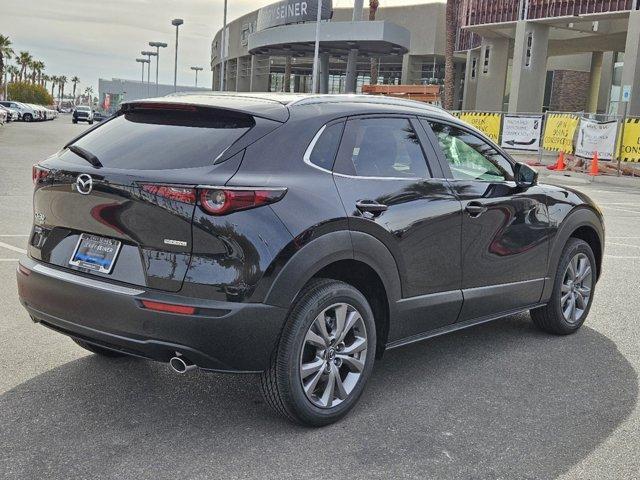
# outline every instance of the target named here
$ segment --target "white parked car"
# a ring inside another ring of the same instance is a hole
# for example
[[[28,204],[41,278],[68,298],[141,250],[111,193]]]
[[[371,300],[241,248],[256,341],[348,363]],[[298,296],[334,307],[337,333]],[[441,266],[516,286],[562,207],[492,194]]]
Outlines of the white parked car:
[[[4,125],[7,121],[8,116],[6,111],[4,109],[0,109],[0,125]]]
[[[19,111],[22,117],[22,120],[26,122],[37,121],[41,115],[40,115],[39,111],[32,106],[25,104],[21,102],[11,101],[0,101],[0,105],[14,109]]]
[[[4,110],[6,112],[7,116],[7,117],[6,121],[9,122],[16,121],[20,120],[21,116],[18,110],[13,109],[2,105],[0,105],[0,110]]]

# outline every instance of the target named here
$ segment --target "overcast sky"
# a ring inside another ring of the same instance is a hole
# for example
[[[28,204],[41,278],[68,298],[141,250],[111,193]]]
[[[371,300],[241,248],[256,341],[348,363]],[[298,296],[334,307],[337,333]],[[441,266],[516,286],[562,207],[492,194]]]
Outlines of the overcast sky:
[[[0,0],[0,34],[8,35],[12,41],[15,52],[26,50],[46,64],[46,73],[53,75],[80,76],[82,89],[88,85],[92,85],[97,95],[97,78],[140,78],[140,64],[134,62],[141,51],[148,49],[147,41],[164,41],[170,46],[160,52],[160,83],[173,83],[173,64],[175,29],[170,23],[171,18],[183,18],[185,23],[180,29],[178,84],[192,84],[194,76],[188,67],[196,65],[206,68],[199,76],[199,85],[211,85],[211,74],[209,66],[210,46],[214,33],[222,27],[223,0]],[[264,5],[274,3],[274,0],[228,0],[228,21]],[[380,0],[381,6],[426,3],[431,0]],[[352,6],[354,0],[334,0],[334,6]]]

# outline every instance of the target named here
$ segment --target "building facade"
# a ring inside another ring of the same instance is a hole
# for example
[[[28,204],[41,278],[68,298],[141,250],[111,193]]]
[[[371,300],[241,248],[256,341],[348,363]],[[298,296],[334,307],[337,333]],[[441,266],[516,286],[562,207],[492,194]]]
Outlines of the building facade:
[[[456,0],[454,108],[489,111],[536,112],[543,110],[618,113],[623,111],[622,93],[625,89],[640,90],[640,0]],[[363,84],[374,83],[403,84],[444,84],[445,18],[446,2],[418,5],[378,8],[374,21],[366,21],[370,9],[334,8],[331,15],[324,12],[320,30],[320,91],[330,93],[359,92]],[[311,91],[316,0],[286,0],[258,10],[231,21],[227,26],[224,45],[225,69],[222,73],[222,31],[217,32],[212,42],[211,63],[214,90],[243,91],[285,91],[306,92]],[[628,114],[640,115],[640,92],[633,91],[626,105]],[[371,82],[372,62],[377,69],[377,82]],[[303,11],[312,15],[296,17],[296,10]]]

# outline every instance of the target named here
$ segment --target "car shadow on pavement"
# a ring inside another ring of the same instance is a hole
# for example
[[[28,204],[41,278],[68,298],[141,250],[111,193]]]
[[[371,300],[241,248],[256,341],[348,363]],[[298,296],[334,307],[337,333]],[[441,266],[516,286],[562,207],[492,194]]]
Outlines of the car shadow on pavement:
[[[321,429],[298,428],[272,414],[261,400],[256,376],[204,374],[178,376],[168,371],[167,365],[131,359],[107,359],[90,355],[58,367],[17,386],[0,397],[0,469],[7,478],[295,478],[497,478],[552,479],[576,464],[609,436],[633,410],[639,392],[636,372],[610,339],[587,327],[569,337],[554,337],[534,330],[527,315],[520,315],[388,352],[378,364],[360,404],[340,423]]]

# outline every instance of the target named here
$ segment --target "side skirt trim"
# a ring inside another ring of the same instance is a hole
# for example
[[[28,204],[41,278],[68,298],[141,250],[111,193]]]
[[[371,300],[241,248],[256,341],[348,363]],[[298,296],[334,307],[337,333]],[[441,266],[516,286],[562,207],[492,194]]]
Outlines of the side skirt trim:
[[[544,303],[538,303],[527,306],[500,313],[500,314],[482,317],[455,323],[423,333],[388,343],[384,349],[389,350],[421,341],[450,333],[470,327],[486,323],[512,315],[525,312],[531,309],[539,307],[544,305]]]

